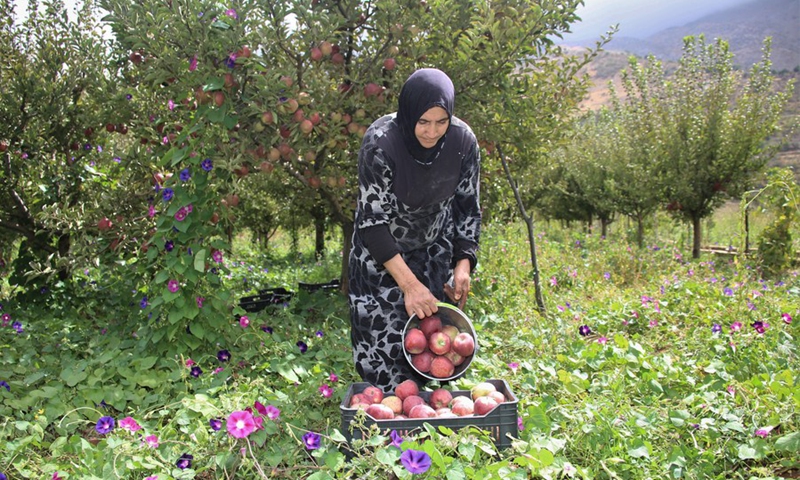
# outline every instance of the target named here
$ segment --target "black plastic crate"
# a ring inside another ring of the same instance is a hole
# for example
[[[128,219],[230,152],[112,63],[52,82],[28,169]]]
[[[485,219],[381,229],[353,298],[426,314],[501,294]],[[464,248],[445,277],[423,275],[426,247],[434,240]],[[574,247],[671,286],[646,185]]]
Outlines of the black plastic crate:
[[[259,290],[259,294],[250,296],[242,297],[239,302],[239,306],[249,313],[261,311],[272,305],[279,305],[292,300],[294,293],[281,287]]]
[[[500,404],[490,412],[482,416],[475,415],[466,417],[376,420],[367,415],[363,423],[365,428],[370,428],[373,424],[377,425],[382,433],[387,434],[394,430],[403,437],[423,431],[423,424],[427,423],[434,427],[444,426],[455,431],[471,426],[477,427],[489,433],[495,445],[499,448],[506,448],[511,446],[512,438],[518,438],[518,417],[517,408],[518,400],[505,380],[487,380],[506,396],[506,402]],[[363,382],[350,384],[344,399],[340,405],[342,417],[341,430],[348,443],[363,438],[363,432],[358,428],[351,428],[351,423],[359,409],[349,407],[352,396],[362,391],[371,384]],[[470,391],[466,390],[451,391],[452,396],[470,396]],[[419,396],[428,402],[432,392],[420,390]]]

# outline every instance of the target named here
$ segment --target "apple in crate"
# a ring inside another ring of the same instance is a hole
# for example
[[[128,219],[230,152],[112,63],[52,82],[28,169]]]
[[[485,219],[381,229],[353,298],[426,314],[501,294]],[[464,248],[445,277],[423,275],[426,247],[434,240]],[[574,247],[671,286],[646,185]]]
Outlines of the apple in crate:
[[[471,392],[471,396],[473,400],[477,400],[477,398],[489,395],[491,392],[496,391],[496,387],[492,383],[486,382],[481,382],[472,387]]]
[[[417,395],[411,395],[413,396],[406,397],[403,401],[403,413],[409,416],[412,409],[418,405],[422,405],[426,404],[424,399]]]
[[[391,408],[383,404],[379,403],[369,405],[366,409],[365,412],[372,417],[377,420],[386,420],[394,418],[394,413]]]
[[[472,335],[466,332],[460,332],[454,339],[452,345],[452,350],[462,356],[467,357],[473,354],[475,349],[475,344]]]
[[[502,392],[498,391],[493,391],[495,392],[490,392],[487,396],[494,399],[498,404],[500,403],[504,403],[506,400],[505,396]]]
[[[452,342],[460,332],[458,328],[456,326],[448,324],[443,326],[441,331],[449,336]]]
[[[375,386],[370,385],[365,388],[361,393],[368,401],[370,404],[374,404],[381,403],[384,397],[383,391]]]
[[[368,405],[371,404],[371,401],[367,399],[368,398],[361,393],[356,393],[358,394],[355,394],[351,397],[349,406],[354,408],[359,404],[364,404]]]
[[[411,379],[406,379],[398,385],[395,389],[395,395],[402,400],[410,396],[417,396],[419,393],[419,387],[415,381]]]
[[[458,366],[462,364],[465,360],[466,358],[451,350],[451,351],[445,354],[444,356],[449,359],[450,359],[454,366]]]
[[[498,404],[495,399],[488,395],[477,398],[474,402],[474,413],[477,415],[485,415],[495,408]]]
[[[404,343],[405,350],[412,354],[418,354],[423,352],[427,348],[428,342],[426,336],[422,330],[416,328],[412,328],[406,332]]]
[[[459,416],[463,416],[472,415],[474,412],[474,403],[469,397],[465,396],[458,396],[453,399],[450,407],[453,414]]]
[[[386,395],[381,402],[381,403],[387,406],[392,410],[395,415],[403,413],[402,401],[399,397],[392,395]]]
[[[423,403],[415,406],[410,410],[408,414],[409,418],[431,418],[436,417],[436,413],[434,409],[428,405]]]
[[[439,409],[444,408],[449,406],[453,399],[452,395],[450,391],[443,388],[438,388],[432,392],[429,402],[431,406],[435,409]]]

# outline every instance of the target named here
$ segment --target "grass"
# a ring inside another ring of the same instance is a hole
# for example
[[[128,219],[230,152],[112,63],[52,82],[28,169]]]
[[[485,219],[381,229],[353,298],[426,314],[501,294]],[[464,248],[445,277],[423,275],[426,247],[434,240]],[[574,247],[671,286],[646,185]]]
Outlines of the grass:
[[[0,331],[0,377],[10,388],[0,390],[0,440],[7,446],[0,455],[0,471],[10,478],[153,478],[402,478],[698,478],[798,478],[800,444],[797,332],[800,283],[797,270],[767,281],[745,262],[717,255],[692,262],[671,222],[662,221],[642,251],[624,241],[622,227],[604,239],[555,225],[539,225],[536,238],[548,316],[536,313],[526,235],[520,224],[486,227],[467,311],[474,323],[482,349],[467,374],[449,387],[463,390],[484,379],[505,379],[519,399],[520,434],[509,449],[497,451],[490,436],[468,429],[451,434],[430,428],[394,447],[386,433],[366,428],[366,441],[345,445],[339,407],[349,384],[358,380],[349,349],[349,326],[346,300],[337,293],[307,293],[296,288],[299,282],[318,283],[337,277],[341,258],[335,238],[320,261],[312,258],[309,237],[303,235],[297,255],[287,237],[276,237],[269,252],[256,251],[245,235],[237,238],[226,287],[242,297],[262,288],[282,286],[298,292],[289,303],[250,314],[246,329],[232,315],[221,344],[206,345],[188,357],[169,354],[169,345],[137,337],[138,308],[118,289],[110,293],[103,285],[115,272],[98,277],[98,285],[54,287],[41,302],[24,305],[4,300],[2,309],[25,328],[17,335],[9,326]],[[239,440],[226,433],[225,420],[234,412],[249,409],[264,427]],[[426,473],[412,476],[400,461],[402,450],[424,451],[433,461]],[[103,435],[94,428],[101,416],[115,418],[116,428]],[[709,230],[709,239],[736,230],[719,220]],[[305,440],[319,434],[319,448],[309,449]],[[281,411],[276,420],[262,413],[267,406]],[[128,416],[141,430],[121,426]],[[192,455],[191,468],[179,469],[187,455]],[[220,349],[230,353],[230,361],[219,360]],[[330,398],[321,393],[323,384],[333,389]],[[156,437],[157,448],[144,440]]]

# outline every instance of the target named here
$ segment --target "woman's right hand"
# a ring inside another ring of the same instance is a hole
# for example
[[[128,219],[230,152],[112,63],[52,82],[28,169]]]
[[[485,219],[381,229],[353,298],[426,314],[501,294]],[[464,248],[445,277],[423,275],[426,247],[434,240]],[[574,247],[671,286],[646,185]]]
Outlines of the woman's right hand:
[[[437,298],[422,283],[415,279],[410,285],[406,285],[404,289],[401,285],[401,289],[404,294],[405,307],[409,317],[415,314],[421,319],[432,315],[438,311]]]

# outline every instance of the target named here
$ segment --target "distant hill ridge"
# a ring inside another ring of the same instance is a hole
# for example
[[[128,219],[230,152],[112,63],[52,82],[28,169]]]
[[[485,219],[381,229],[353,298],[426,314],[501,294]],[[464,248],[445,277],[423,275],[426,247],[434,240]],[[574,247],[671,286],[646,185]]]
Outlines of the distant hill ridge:
[[[775,71],[800,69],[800,0],[754,0],[753,2],[731,8],[702,18],[682,26],[668,28],[643,39],[628,37],[614,37],[606,47],[606,51],[622,51],[642,57],[652,54],[661,60],[677,60],[681,56],[684,36],[704,34],[709,43],[718,37],[727,41],[734,56],[734,63],[747,70],[755,63],[761,60],[764,39],[769,36],[772,40],[771,60]]]

